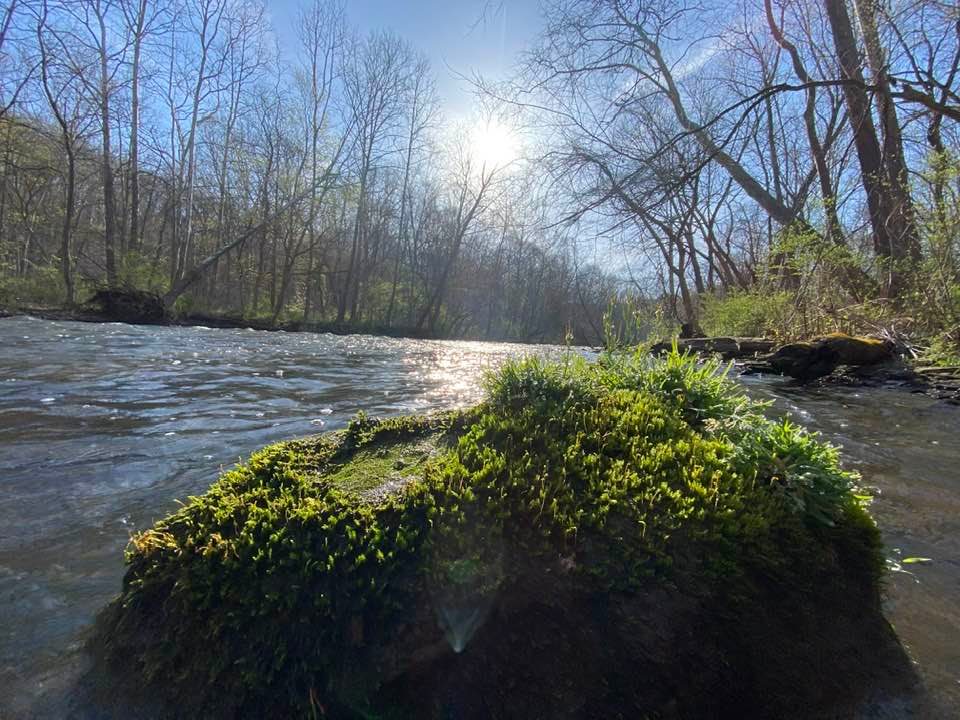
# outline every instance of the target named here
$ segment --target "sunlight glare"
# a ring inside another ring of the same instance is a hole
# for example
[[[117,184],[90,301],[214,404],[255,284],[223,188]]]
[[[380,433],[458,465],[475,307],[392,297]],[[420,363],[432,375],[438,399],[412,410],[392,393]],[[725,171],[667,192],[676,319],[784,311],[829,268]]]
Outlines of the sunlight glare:
[[[516,160],[519,154],[518,139],[514,131],[503,123],[495,119],[476,122],[470,133],[471,152],[474,162],[489,171],[501,169]]]

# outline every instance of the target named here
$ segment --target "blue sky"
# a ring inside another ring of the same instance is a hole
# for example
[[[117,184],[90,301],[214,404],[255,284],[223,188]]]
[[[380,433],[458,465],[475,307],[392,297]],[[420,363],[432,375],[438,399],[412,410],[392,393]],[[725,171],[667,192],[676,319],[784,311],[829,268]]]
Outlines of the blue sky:
[[[439,88],[448,116],[462,116],[470,113],[471,97],[465,87],[466,83],[455,75],[459,72],[468,76],[476,71],[491,77],[499,77],[509,69],[518,53],[527,48],[535,38],[541,26],[538,10],[538,0],[491,0],[490,5],[503,6],[498,13],[489,12],[485,15],[486,0],[346,0],[349,22],[363,32],[381,29],[391,29],[428,55],[435,69]],[[285,45],[292,46],[292,23],[296,16],[297,0],[267,0],[277,34]]]

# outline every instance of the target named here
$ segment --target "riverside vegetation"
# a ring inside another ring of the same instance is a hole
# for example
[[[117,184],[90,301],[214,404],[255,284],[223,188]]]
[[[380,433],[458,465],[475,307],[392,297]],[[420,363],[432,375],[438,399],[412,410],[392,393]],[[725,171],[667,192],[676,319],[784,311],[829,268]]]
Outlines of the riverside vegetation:
[[[96,662],[89,687],[120,716],[134,703],[146,703],[157,717],[813,717],[854,707],[886,681],[908,673],[902,652],[878,608],[883,569],[880,538],[854,474],[841,468],[838,451],[791,422],[767,420],[715,361],[701,364],[675,351],[658,361],[645,354],[604,354],[594,363],[573,355],[559,361],[515,360],[487,378],[485,400],[470,410],[378,421],[359,414],[344,431],[271,445],[220,477],[207,492],[131,540],[122,594],[102,612],[89,645]]]
[[[441,95],[445,74],[413,42],[379,26],[387,17],[351,13],[343,0],[300,0],[283,13],[270,13],[262,0],[12,0],[3,15],[0,37],[0,309],[72,308],[97,290],[155,293],[167,313],[224,317],[261,326],[331,327],[423,336],[557,342],[570,333],[578,344],[602,344],[604,310],[632,329],[641,314],[641,340],[663,325],[699,325],[708,335],[774,335],[779,341],[885,331],[921,347],[925,362],[960,367],[960,47],[956,3],[922,0],[888,6],[868,0],[715,0],[696,3],[543,0],[524,51],[499,77],[474,78],[479,101],[473,117],[460,123]],[[476,50],[479,70],[490,47],[499,47],[503,2],[453,3],[465,13],[432,18]]]

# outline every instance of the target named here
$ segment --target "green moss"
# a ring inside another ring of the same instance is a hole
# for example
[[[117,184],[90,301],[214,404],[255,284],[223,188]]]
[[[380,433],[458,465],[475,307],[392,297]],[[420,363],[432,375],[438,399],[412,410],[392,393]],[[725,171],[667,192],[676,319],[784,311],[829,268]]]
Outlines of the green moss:
[[[654,585],[684,588],[721,606],[750,591],[746,578],[760,574],[790,578],[801,568],[820,570],[836,562],[836,547],[847,547],[858,572],[875,585],[881,569],[878,535],[855,492],[855,477],[840,468],[837,451],[790,423],[771,423],[715,363],[700,364],[674,353],[659,362],[644,356],[606,356],[594,364],[572,357],[558,364],[532,359],[512,362],[487,380],[487,401],[469,412],[377,421],[360,416],[342,433],[273,445],[222,476],[209,491],[132,540],[122,596],[99,621],[100,653],[116,666],[181,697],[184,715],[309,713],[343,704],[355,712],[377,705],[379,685],[415,619],[436,610],[436,626],[459,652],[495,599],[533,582],[572,592],[632,594]]]
[[[824,338],[837,341],[845,341],[857,343],[872,347],[882,347],[884,343],[883,339],[861,335],[853,336],[846,333],[836,332],[825,334]]]
[[[382,489],[385,485],[392,492],[397,491],[420,475],[426,463],[437,450],[433,443],[425,442],[412,445],[405,444],[389,445],[382,447],[358,452],[335,469],[331,467],[326,480],[332,485],[361,498],[370,498],[375,490]]]

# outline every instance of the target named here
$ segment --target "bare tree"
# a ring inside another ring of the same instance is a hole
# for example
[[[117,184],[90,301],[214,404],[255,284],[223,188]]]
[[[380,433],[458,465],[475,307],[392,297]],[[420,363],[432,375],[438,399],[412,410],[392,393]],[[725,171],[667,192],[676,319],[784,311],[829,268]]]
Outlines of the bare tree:
[[[40,76],[44,94],[59,129],[66,160],[64,209],[60,235],[60,269],[65,288],[67,305],[73,305],[75,301],[75,286],[72,262],[72,236],[76,202],[78,148],[82,135],[83,116],[82,111],[84,100],[82,96],[83,81],[81,75],[83,70],[72,63],[57,63],[54,57],[69,58],[64,37],[51,31],[48,23],[49,11],[47,0],[42,0],[36,25],[36,36],[40,59]]]
[[[392,282],[385,323],[389,328],[392,324],[402,261],[406,252],[407,244],[409,193],[409,188],[415,157],[419,152],[423,137],[437,117],[439,110],[439,104],[428,61],[422,57],[416,63],[409,77],[405,91],[407,106],[403,174],[399,197],[399,216]]]
[[[132,44],[133,54],[131,62],[130,93],[129,181],[129,220],[127,246],[130,250],[137,251],[140,246],[140,123],[141,104],[140,95],[141,76],[143,61],[143,48],[146,38],[156,27],[164,11],[163,6],[155,0],[123,0],[121,6],[128,35]]]
[[[200,124],[205,117],[200,114],[209,111],[208,103],[217,101],[222,79],[222,72],[229,56],[223,45],[229,2],[225,0],[193,0],[189,8],[190,27],[196,37],[196,67],[192,69],[193,79],[188,101],[189,112],[185,140],[182,151],[180,191],[183,195],[182,228],[175,246],[172,282],[182,279],[194,251],[195,196],[197,169],[197,146]],[[171,68],[174,61],[171,54]]]
[[[418,330],[428,327],[432,330],[436,327],[441,307],[452,271],[458,261],[464,242],[476,223],[489,208],[502,186],[501,179],[506,171],[504,167],[477,157],[472,147],[469,131],[461,129],[453,139],[449,160],[451,164],[448,186],[454,194],[449,209],[450,214],[445,232],[449,239],[449,246],[432,289],[423,308],[420,312],[416,326]]]
[[[351,49],[353,60],[346,69],[344,79],[345,93],[351,121],[356,135],[355,139],[358,197],[348,262],[339,300],[337,322],[342,324],[349,308],[352,320],[356,318],[362,257],[361,250],[364,239],[369,201],[370,182],[379,162],[396,150],[392,137],[402,112],[402,91],[411,69],[412,53],[408,45],[395,35],[380,33],[371,35],[363,40],[355,40]]]
[[[23,0],[10,0],[0,16],[0,120],[2,120],[16,103],[21,93],[32,78],[37,64],[26,51],[26,38],[14,37],[18,28],[15,20],[25,9]]]
[[[310,318],[314,293],[310,291],[319,284],[322,276],[315,272],[316,254],[323,254],[318,249],[318,217],[321,207],[321,194],[325,194],[328,182],[321,191],[321,177],[325,175],[329,178],[333,176],[333,166],[321,167],[321,140],[327,129],[335,82],[339,72],[345,38],[343,3],[314,1],[300,12],[300,43],[307,58],[303,81],[305,85],[303,94],[307,109],[306,140],[308,150],[311,194],[308,218],[305,228],[309,257],[305,298],[305,317]]]
[[[117,210],[114,165],[115,159],[112,140],[112,118],[111,102],[117,89],[116,76],[120,69],[126,48],[125,39],[121,42],[115,42],[113,28],[114,0],[83,0],[75,6],[69,3],[63,5],[64,10],[76,20],[79,32],[71,35],[71,39],[79,44],[81,52],[89,51],[96,56],[96,71],[83,78],[90,90],[90,97],[95,98],[100,124],[100,175],[103,201],[104,249],[107,286],[117,286]],[[69,43],[64,46],[69,56],[76,58],[77,51]]]
[[[906,177],[891,178],[887,173],[880,144],[878,140],[861,66],[858,45],[844,0],[825,0],[839,65],[843,78],[849,81],[843,87],[861,170],[861,175],[869,209],[876,253],[886,260],[886,290],[892,296],[899,295],[903,286],[903,272],[902,261],[910,255],[912,246],[918,247],[913,227],[906,223],[908,216],[896,199],[906,194],[906,190],[894,188],[906,181]]]

